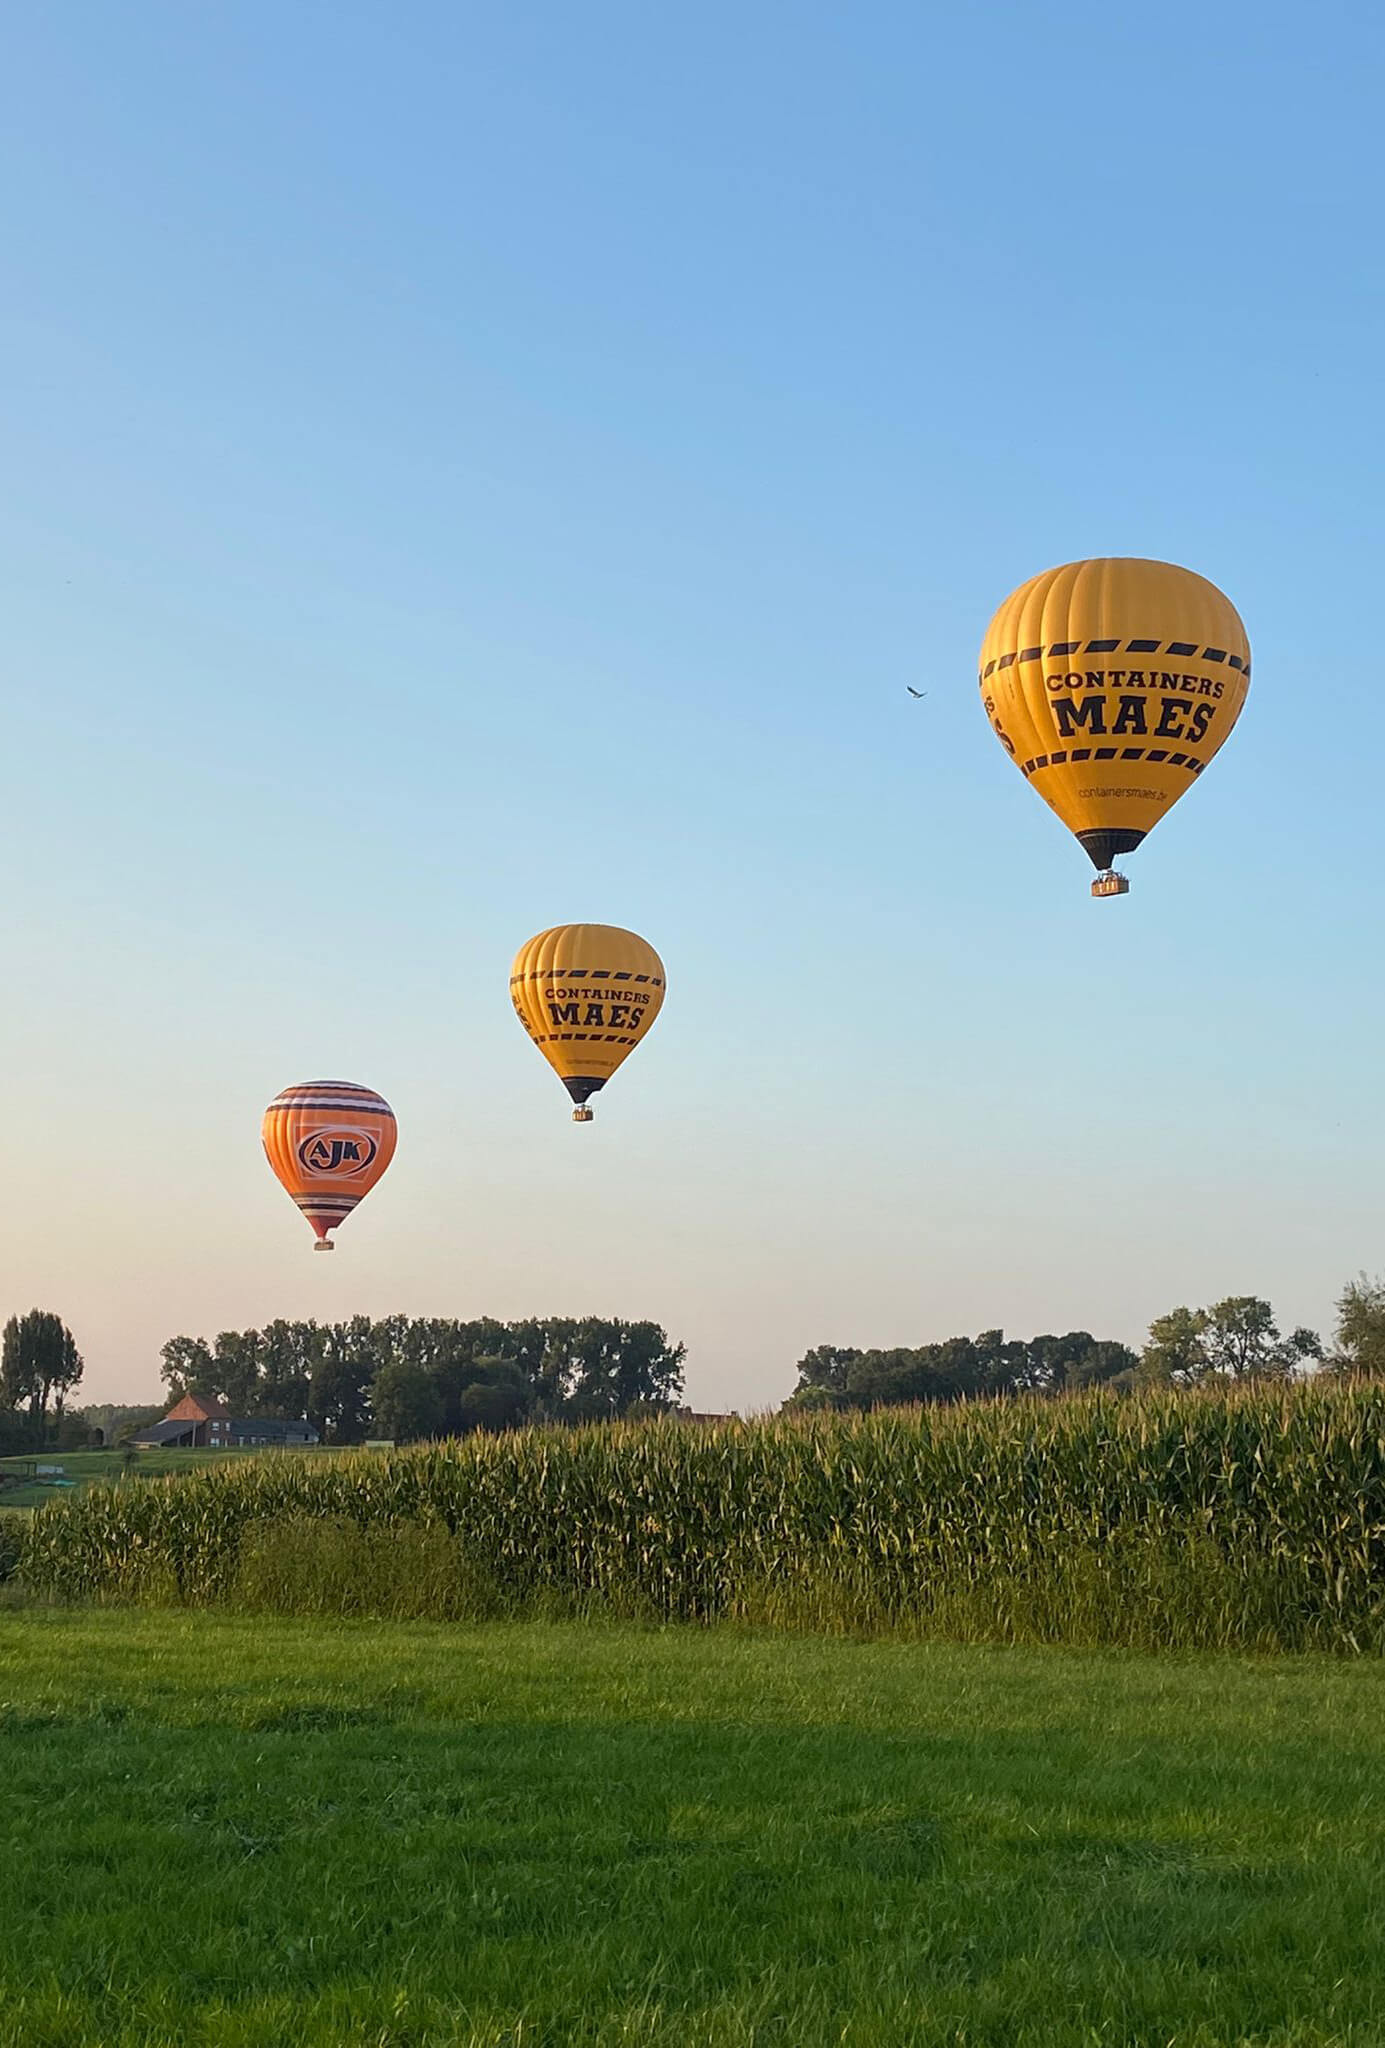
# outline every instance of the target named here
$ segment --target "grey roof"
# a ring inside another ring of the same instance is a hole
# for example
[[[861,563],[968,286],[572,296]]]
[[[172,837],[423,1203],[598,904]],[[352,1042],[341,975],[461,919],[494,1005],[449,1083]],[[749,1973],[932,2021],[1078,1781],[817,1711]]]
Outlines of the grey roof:
[[[171,1422],[166,1420],[140,1431],[130,1440],[137,1445],[161,1445],[185,1435],[191,1436],[199,1425],[195,1419],[185,1418]]]
[[[236,1418],[215,1418],[220,1422],[219,1440],[240,1436],[253,1436],[265,1441],[284,1441],[294,1437],[304,1440],[318,1441],[318,1431],[306,1421],[266,1417]],[[137,1446],[157,1447],[191,1436],[199,1429],[204,1429],[210,1439],[212,1433],[210,1425],[197,1418],[183,1418],[173,1421],[166,1420],[140,1432],[130,1440]]]

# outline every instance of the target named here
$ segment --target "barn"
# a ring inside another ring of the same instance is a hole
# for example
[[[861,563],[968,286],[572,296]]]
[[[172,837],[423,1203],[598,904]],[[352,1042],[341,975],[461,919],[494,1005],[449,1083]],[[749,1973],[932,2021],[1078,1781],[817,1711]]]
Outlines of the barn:
[[[283,1447],[299,1447],[319,1443],[319,1432],[307,1421],[258,1416],[238,1419],[227,1405],[205,1396],[186,1394],[160,1422],[140,1432],[130,1440],[135,1449]]]

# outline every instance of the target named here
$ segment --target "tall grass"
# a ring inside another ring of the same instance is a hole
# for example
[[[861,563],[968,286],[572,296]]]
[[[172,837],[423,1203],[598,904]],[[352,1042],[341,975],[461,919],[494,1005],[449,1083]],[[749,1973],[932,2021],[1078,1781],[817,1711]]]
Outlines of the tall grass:
[[[25,1519],[20,1513],[0,1507],[0,1584],[8,1580],[17,1572],[23,1555],[25,1544]]]
[[[1111,1396],[693,1426],[674,1421],[521,1432],[380,1454],[265,1461],[91,1492],[35,1514],[20,1572],[27,1587],[52,1598],[234,1605],[272,1611],[456,1617],[591,1611],[692,1621],[730,1618],[790,1628],[999,1640],[1378,1652],[1385,1647],[1385,1388],[1308,1386],[1120,1399]]]

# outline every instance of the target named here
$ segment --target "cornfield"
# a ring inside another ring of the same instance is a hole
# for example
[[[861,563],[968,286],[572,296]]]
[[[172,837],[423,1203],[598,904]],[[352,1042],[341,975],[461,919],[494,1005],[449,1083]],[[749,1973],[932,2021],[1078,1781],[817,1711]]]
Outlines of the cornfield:
[[[249,1461],[168,1479],[141,1479],[46,1506],[34,1516],[19,1574],[36,1597],[445,1618],[586,1613],[836,1631],[1169,1647],[1334,1648],[1365,1655],[1385,1649],[1385,1387],[1310,1385],[1120,1399],[1100,1394],[1070,1399],[694,1425],[674,1420],[525,1431],[380,1453]]]

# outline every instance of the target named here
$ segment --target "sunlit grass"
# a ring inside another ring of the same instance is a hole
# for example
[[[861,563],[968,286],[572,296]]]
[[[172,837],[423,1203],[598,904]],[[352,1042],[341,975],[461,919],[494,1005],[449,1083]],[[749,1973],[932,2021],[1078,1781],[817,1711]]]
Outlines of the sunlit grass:
[[[559,2043],[894,2048],[1112,2048],[1372,2045],[1385,2038],[1379,1933],[1385,1898],[1385,1669],[1370,1661],[1185,1659],[775,1638],[715,1631],[254,1621],[206,1615],[29,1611],[0,1616],[0,1898],[0,2044],[13,2048],[521,2048]]]

